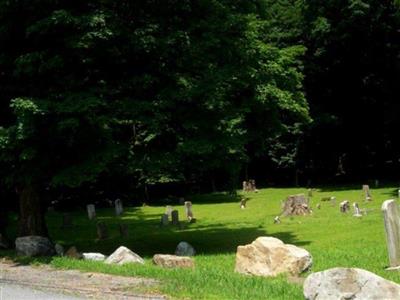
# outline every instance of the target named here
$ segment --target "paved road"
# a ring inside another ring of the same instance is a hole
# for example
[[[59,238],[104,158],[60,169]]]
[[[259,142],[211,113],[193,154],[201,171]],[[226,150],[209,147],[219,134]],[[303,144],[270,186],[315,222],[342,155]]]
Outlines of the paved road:
[[[0,300],[82,300],[85,298],[78,298],[50,292],[35,290],[28,287],[0,282]]]

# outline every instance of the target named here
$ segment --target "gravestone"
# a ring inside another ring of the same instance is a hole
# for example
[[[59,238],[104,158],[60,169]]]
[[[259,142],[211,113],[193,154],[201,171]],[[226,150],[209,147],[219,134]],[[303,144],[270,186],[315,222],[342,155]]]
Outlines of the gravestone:
[[[309,189],[308,190],[308,196],[309,198],[313,197],[313,193],[311,188]]]
[[[280,224],[281,223],[279,215],[278,217],[277,215],[274,219],[274,224]]]
[[[332,197],[334,196],[330,197],[330,202],[332,206],[335,206],[336,204],[336,197]]]
[[[370,191],[369,185],[363,185],[362,188],[362,190],[366,200],[368,201],[372,200],[372,197]]]
[[[320,209],[321,208],[321,204],[319,202],[317,205],[317,209]]]
[[[120,236],[124,238],[129,236],[128,225],[126,224],[119,224],[119,228]]]
[[[243,181],[242,186],[244,192],[258,192],[258,191],[256,187],[256,183],[254,179],[251,179],[247,181]]]
[[[172,224],[178,226],[179,224],[179,212],[177,210],[173,210],[171,213]]]
[[[167,226],[169,223],[169,218],[168,214],[163,214],[161,217],[161,221],[160,225],[163,226]]]
[[[350,209],[350,202],[347,200],[345,200],[341,202],[340,205],[340,212],[345,213],[347,213]]]
[[[354,204],[353,202],[354,212],[353,216],[356,217],[362,217],[361,211],[358,205],[359,204],[355,202]]]
[[[193,218],[194,220],[192,208],[192,203],[191,201],[187,201],[184,203],[186,216],[189,222],[191,222]]]
[[[67,213],[64,213],[63,216],[62,222],[62,226],[60,227],[65,228],[69,228],[73,227],[73,224],[71,215]]]
[[[98,222],[97,225],[97,231],[98,239],[100,240],[107,239],[108,237],[108,230],[106,224],[102,222]]]
[[[167,216],[170,217],[171,217],[172,210],[173,210],[172,206],[168,206],[170,205],[166,206],[165,214],[169,215]]]
[[[119,216],[123,214],[123,205],[121,200],[120,199],[116,199],[114,203],[115,207],[115,210],[116,216]]]
[[[87,208],[88,216],[89,220],[92,220],[96,218],[96,216],[95,205],[93,204],[89,204],[88,206],[87,204]]]
[[[378,188],[379,186],[379,181],[377,178],[375,181],[375,188]]]
[[[243,181],[242,184],[242,186],[243,192],[247,192],[248,190],[248,188],[247,181]]]
[[[240,207],[241,209],[245,209],[246,208],[247,200],[249,199],[245,198],[242,198],[240,203]]]
[[[311,213],[309,206],[308,200],[306,198],[304,194],[297,194],[299,195],[294,195],[288,196],[287,200],[284,202],[283,207],[283,213],[281,213],[285,216],[290,215],[306,215]]]
[[[382,209],[386,234],[387,245],[389,258],[389,263],[391,268],[395,268],[400,266],[400,218],[398,206],[395,200],[386,200],[382,205]]]

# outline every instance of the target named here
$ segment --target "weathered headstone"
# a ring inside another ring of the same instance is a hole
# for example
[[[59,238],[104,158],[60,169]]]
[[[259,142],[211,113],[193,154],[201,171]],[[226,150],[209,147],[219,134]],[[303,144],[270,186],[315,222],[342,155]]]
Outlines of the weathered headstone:
[[[179,212],[176,210],[174,210],[171,212],[172,224],[177,226],[178,224],[179,226]]]
[[[248,199],[246,198],[242,198],[240,203],[240,207],[241,209],[245,209],[246,207],[246,206]]]
[[[64,212],[62,221],[62,225],[61,227],[65,229],[65,228],[69,228],[73,227],[73,224],[71,215],[67,213],[65,213]]]
[[[379,181],[377,178],[375,181],[375,187],[378,188],[379,186]]]
[[[191,201],[187,201],[184,203],[186,216],[189,222],[191,222],[191,221],[194,217],[193,218],[192,203]]]
[[[256,183],[254,179],[251,179],[247,181],[243,181],[242,186],[244,192],[256,192],[258,191],[256,187]]]
[[[127,224],[119,224],[119,228],[120,236],[124,238],[129,236],[129,233]]]
[[[330,202],[332,206],[335,206],[336,204],[336,197],[332,196],[331,198],[330,196]]]
[[[345,213],[347,213],[350,209],[350,202],[347,200],[345,200],[341,202],[340,205],[340,212]]]
[[[96,218],[96,216],[95,205],[93,204],[89,204],[88,206],[87,204],[87,208],[88,216],[89,220],[92,220]]]
[[[311,188],[309,189],[308,190],[308,196],[309,198],[313,197],[313,193]]]
[[[382,205],[382,209],[386,234],[387,245],[389,258],[389,263],[391,268],[395,268],[400,266],[400,218],[398,206],[395,200],[386,200]]]
[[[287,200],[284,202],[283,207],[283,215],[287,216],[288,215],[306,215],[311,213],[308,202],[304,194],[297,194],[299,195],[294,195],[288,196]]]
[[[123,205],[121,200],[120,199],[116,199],[114,203],[115,207],[115,210],[116,216],[119,216],[123,214]]]
[[[242,184],[242,188],[243,192],[247,192],[248,190],[248,188],[247,181],[243,181]]]
[[[366,200],[368,201],[372,200],[372,197],[370,191],[369,185],[363,185],[362,187],[363,193],[365,197]]]
[[[163,214],[161,217],[161,221],[160,225],[163,226],[167,226],[169,223],[169,219],[168,214]]]
[[[100,240],[107,239],[108,237],[108,230],[106,224],[102,222],[98,222],[97,225],[97,231],[98,239]]]
[[[353,202],[354,212],[353,216],[356,217],[362,217],[362,215],[360,209],[358,205],[359,204],[355,202],[354,204]]]
[[[169,206],[166,206],[165,214],[169,215],[167,216],[170,217],[171,217],[172,210],[173,210],[172,206],[168,205]]]
[[[280,224],[281,223],[279,215],[278,217],[277,215],[274,219],[274,224]]]

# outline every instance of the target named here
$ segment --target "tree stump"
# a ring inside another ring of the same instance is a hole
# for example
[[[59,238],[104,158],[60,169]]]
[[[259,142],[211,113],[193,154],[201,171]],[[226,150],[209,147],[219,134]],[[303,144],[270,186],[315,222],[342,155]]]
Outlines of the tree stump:
[[[311,213],[311,211],[307,200],[304,194],[297,194],[299,195],[294,195],[288,196],[287,200],[283,203],[283,213],[281,213],[285,216],[292,215],[307,215]]]

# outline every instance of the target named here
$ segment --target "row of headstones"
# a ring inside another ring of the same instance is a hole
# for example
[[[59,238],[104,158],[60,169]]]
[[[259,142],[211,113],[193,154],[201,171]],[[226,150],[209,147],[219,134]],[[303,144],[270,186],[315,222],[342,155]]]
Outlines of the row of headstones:
[[[178,210],[173,210],[172,206],[166,206],[166,211],[161,217],[161,226],[165,226],[169,225],[169,220],[171,217],[171,221],[172,225],[178,226],[180,224],[179,219],[179,214]],[[185,201],[184,204],[186,217],[188,221],[192,223],[196,220],[194,217],[192,207],[192,202],[190,201]]]
[[[119,216],[123,214],[123,205],[121,200],[120,199],[116,199],[114,203],[115,208],[115,212],[116,216]],[[95,206],[94,204],[90,204],[88,205],[87,206],[87,211],[89,220],[92,220],[96,218],[96,211]]]
[[[247,181],[243,181],[242,186],[243,192],[256,192],[258,191],[256,187],[256,183],[254,179],[251,179]]]

